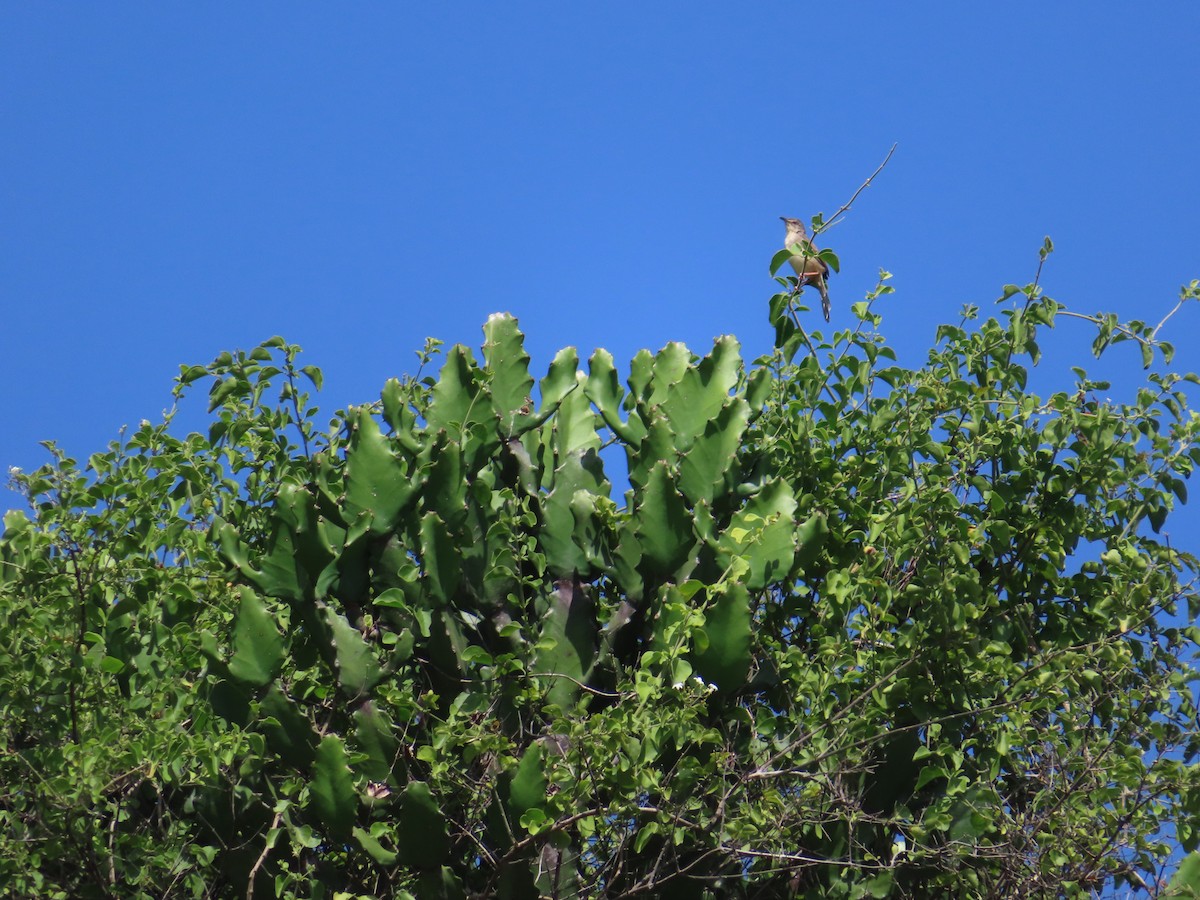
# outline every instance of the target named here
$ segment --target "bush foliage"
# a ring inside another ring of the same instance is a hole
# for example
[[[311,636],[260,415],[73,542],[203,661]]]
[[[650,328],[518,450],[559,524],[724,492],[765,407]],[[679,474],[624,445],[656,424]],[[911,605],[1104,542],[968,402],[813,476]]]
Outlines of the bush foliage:
[[[1007,289],[1003,315],[941,328],[924,366],[902,368],[881,335],[874,300],[890,291],[885,276],[846,330],[827,340],[800,327],[790,282],[771,302],[776,353],[746,366],[733,337],[720,337],[702,359],[678,343],[632,359],[624,384],[609,353],[597,351],[583,373],[573,349],[560,351],[536,385],[515,319],[490,317],[480,359],[462,345],[445,351],[439,376],[387,381],[378,402],[347,410],[322,429],[309,393],[322,379],[282,338],[181,371],[173,396],[209,385],[209,433],[174,437],[175,410],[130,432],[82,465],[53,447],[51,464],[13,479],[31,508],[7,514],[0,548],[0,881],[13,895],[48,897],[709,897],[1060,896],[1117,888],[1156,893],[1167,857],[1200,842],[1195,691],[1197,560],[1162,532],[1200,455],[1200,425],[1155,328],[1096,315],[1096,354],[1123,340],[1164,361],[1126,403],[1078,369],[1072,388],[1040,398],[1026,387],[1044,333],[1070,312],[1032,286]],[[421,367],[443,353],[427,341]]]

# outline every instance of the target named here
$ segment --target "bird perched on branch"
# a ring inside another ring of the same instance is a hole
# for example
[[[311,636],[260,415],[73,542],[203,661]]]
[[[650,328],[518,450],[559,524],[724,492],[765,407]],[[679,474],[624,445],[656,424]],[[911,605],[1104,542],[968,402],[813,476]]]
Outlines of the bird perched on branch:
[[[809,239],[804,223],[800,219],[780,217],[786,226],[785,248],[791,248],[798,244],[801,252],[792,256],[789,261],[799,280],[798,288],[810,284],[817,288],[821,297],[823,314],[827,322],[830,321],[831,306],[826,284],[829,272],[829,266],[816,255],[818,251]]]

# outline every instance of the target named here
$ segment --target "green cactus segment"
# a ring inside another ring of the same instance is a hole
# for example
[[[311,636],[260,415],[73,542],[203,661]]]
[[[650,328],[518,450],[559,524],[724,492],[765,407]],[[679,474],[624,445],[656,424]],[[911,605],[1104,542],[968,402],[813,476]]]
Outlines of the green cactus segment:
[[[541,410],[538,417],[543,417],[556,410],[558,406],[568,394],[580,390],[581,380],[579,376],[577,351],[571,346],[558,351],[548,369],[547,374],[540,382],[539,387],[541,398]]]
[[[738,574],[739,578],[751,592],[761,590],[773,582],[783,579],[792,569],[796,552],[796,533],[792,517],[797,505],[789,484],[782,481],[772,481],[746,503],[718,539],[718,557],[723,567]]]
[[[517,424],[530,413],[520,411],[528,406],[534,380],[529,373],[529,357],[523,347],[523,336],[517,326],[517,320],[509,314],[492,314],[484,326],[485,341],[483,352],[493,411],[499,419],[503,433],[512,433]]]
[[[352,831],[354,837],[366,853],[376,862],[384,866],[390,866],[395,864],[399,856],[397,852],[386,849],[377,836],[360,827],[355,826]],[[376,828],[381,832],[387,828],[383,823],[377,823]]]
[[[558,412],[554,419],[553,432],[553,445],[556,461],[560,461],[579,451],[600,448],[601,441],[596,429],[596,417],[584,390],[576,390],[565,395],[560,403]],[[579,383],[583,384],[583,377],[580,372]]]
[[[318,738],[309,721],[293,701],[278,690],[277,686],[272,686],[259,702],[259,725],[272,749],[287,765],[305,773],[313,764],[318,744]]]
[[[713,500],[720,487],[722,494],[736,481],[736,456],[750,416],[750,405],[741,398],[736,398],[726,404],[707,424],[702,433],[694,442],[680,464],[680,490],[692,504]]]
[[[547,675],[547,696],[551,703],[564,707],[570,705],[579,694],[581,686],[589,677],[595,660],[598,632],[594,603],[578,578],[561,578],[555,584],[548,611],[543,619],[540,637],[531,671]]]
[[[653,357],[652,377],[643,384],[634,376],[640,374],[635,366],[631,371],[630,383],[639,402],[639,407],[646,408],[666,404],[671,396],[675,387],[683,380],[693,363],[693,355],[686,345],[680,342],[670,342]]]
[[[259,568],[250,562],[251,549],[240,537],[236,529],[218,516],[214,520],[211,533],[216,542],[219,554],[242,578],[268,596],[290,599],[300,598],[305,593],[297,576],[292,545],[289,534],[282,530],[273,535],[267,548],[258,554]]]
[[[816,513],[797,527],[796,534],[798,545],[795,562],[802,570],[812,564],[825,544],[830,532],[826,516],[822,513]]]
[[[419,900],[466,900],[467,894],[463,883],[449,866],[444,866],[435,872],[431,871],[423,875],[417,883]]]
[[[298,570],[297,581],[310,586],[316,597],[324,597],[338,576],[339,555],[346,539],[346,530],[318,513],[316,496],[302,485],[286,484],[280,488],[276,508],[276,518],[291,535],[293,562]],[[283,566],[289,565],[285,559]]]
[[[407,463],[393,453],[389,442],[381,433],[374,419],[366,409],[359,409],[346,459],[346,505],[350,522],[362,515],[368,518],[370,532],[383,535],[392,529],[414,496],[416,488]]]
[[[345,617],[327,607],[322,610],[327,625],[334,669],[339,686],[345,695],[351,698],[362,697],[379,680],[380,668],[374,654],[359,631],[349,623]]]
[[[543,500],[544,527],[541,536],[542,547],[549,567],[556,575],[565,576],[577,571],[583,572],[589,569],[598,555],[597,547],[588,545],[596,538],[590,528],[593,517],[595,496],[607,496],[608,486],[599,457],[593,449],[585,452],[576,451],[570,454],[555,473],[555,487]]]
[[[310,786],[310,809],[323,825],[326,832],[332,840],[345,841],[350,838],[357,805],[357,799],[345,749],[340,738],[334,735],[327,735],[321,741],[317,749]]]
[[[617,372],[611,355],[607,350],[600,349],[595,351],[589,361],[589,373],[586,384],[586,393],[588,398],[596,407],[607,427],[627,445],[635,445],[640,441],[644,431],[640,421],[632,415],[627,421],[621,419],[621,408],[624,391],[620,386]]]
[[[745,398],[751,408],[753,419],[763,409],[776,385],[776,380],[771,370],[765,366],[754,370],[747,380],[745,391]]]
[[[608,567],[610,560],[610,550],[613,539],[610,522],[613,505],[607,498],[585,491],[576,491],[572,498],[571,509],[575,524],[575,541],[585,555],[587,565],[578,571],[588,573],[589,578]]]
[[[444,430],[452,440],[462,441],[469,430],[470,425],[481,422],[492,409],[490,402],[480,397],[480,372],[469,349],[461,345],[455,345],[449,352],[439,378],[432,391],[432,401],[426,413],[426,419],[429,431],[436,433]]]
[[[392,778],[394,761],[399,757],[398,745],[390,718],[372,702],[366,702],[354,713],[355,729],[355,750],[365,758],[355,764],[355,770],[376,782],[387,782]]]
[[[645,349],[641,349],[631,361],[629,379],[630,393],[625,401],[626,410],[632,410],[640,404],[644,407],[649,397],[649,386],[655,376],[655,366],[656,358]]]
[[[661,399],[661,406],[671,425],[671,429],[678,438],[675,448],[677,452],[687,452],[695,439],[703,433],[731,399],[731,393],[737,385],[742,371],[738,342],[728,335],[715,341],[712,353],[693,366],[691,355],[683,345],[672,344],[660,355],[660,359],[671,350],[666,363],[671,387]],[[656,364],[655,390],[652,399],[660,394],[658,369],[664,363]]]
[[[645,593],[645,584],[641,571],[642,549],[632,528],[628,526],[623,528],[608,572],[614,579],[629,600],[635,603],[641,600]]]
[[[384,418],[405,450],[415,453],[418,447],[413,435],[417,425],[416,415],[410,404],[411,390],[395,377],[387,380],[381,393],[381,404]]]
[[[420,781],[409,782],[401,796],[397,818],[398,846],[399,857],[405,864],[418,869],[438,869],[449,854],[450,844],[445,818],[433,797],[427,784]]]
[[[701,677],[724,692],[733,691],[745,685],[751,662],[750,644],[752,599],[750,593],[743,584],[730,584],[711,601],[707,610],[704,631],[707,638],[707,646],[703,652],[694,653],[694,668]]]
[[[669,673],[673,679],[696,673],[725,694],[743,688],[752,666],[753,597],[817,557],[829,530],[822,514],[795,525],[796,500],[786,482],[744,485],[739,454],[749,423],[773,382],[757,376],[746,381],[736,340],[723,336],[702,361],[678,342],[635,358],[624,390],[608,353],[597,350],[584,377],[573,348],[560,352],[539,384],[540,406],[535,412],[529,362],[515,319],[501,314],[488,319],[482,369],[462,346],[450,350],[440,379],[428,394],[395,379],[384,387],[382,409],[390,437],[366,407],[351,413],[344,461],[316,455],[308,484],[285,483],[279,491],[272,522],[253,548],[224,520],[214,522],[213,543],[245,580],[228,650],[222,655],[212,634],[199,637],[215,678],[210,697],[216,711],[264,742],[280,765],[309,777],[308,819],[333,847],[358,851],[378,865],[415,868],[422,896],[462,896],[463,886],[445,867],[451,849],[447,821],[426,784],[415,780],[378,687],[385,676],[417,685],[439,716],[449,716],[465,684],[484,678],[502,656],[543,692],[545,710],[570,710],[585,702],[671,629],[691,614],[695,647]],[[546,819],[550,737],[515,743],[518,762],[498,779],[488,838],[506,848],[537,833]],[[577,849],[552,841],[520,847],[507,861],[496,891],[515,897],[560,895],[565,886],[577,888]],[[338,688],[342,712],[323,738],[279,674],[286,651]],[[607,427],[623,445],[631,489],[623,509],[615,502],[600,457]],[[711,582],[702,627],[694,609],[704,594],[682,596],[676,586],[701,570]],[[355,780],[407,788],[382,804],[359,796]],[[286,601],[291,612],[276,622],[263,595]],[[600,614],[596,596],[620,601]],[[360,807],[377,821],[361,828]]]
[[[420,521],[420,544],[429,593],[436,605],[446,605],[456,596],[462,577],[462,569],[458,543],[454,541],[442,519],[434,513],[428,513]]]
[[[1194,851],[1184,857],[1162,896],[1166,898],[1200,898],[1200,851]]]
[[[244,587],[240,589],[241,601],[235,622],[233,637],[233,655],[228,664],[229,675],[240,682],[259,687],[268,685],[278,673],[284,658],[284,641],[273,620],[263,603],[251,589]]]
[[[543,747],[541,741],[534,741],[522,756],[513,774],[509,785],[507,802],[509,815],[513,822],[517,822],[529,809],[540,809],[544,807],[546,799],[547,783],[544,772]]]
[[[634,516],[636,538],[640,546],[643,566],[649,573],[661,577],[673,577],[688,559],[695,547],[696,542],[691,526],[692,515],[678,491],[666,464],[659,461],[650,471],[641,503]]]
[[[674,470],[681,456],[676,451],[677,438],[668,420],[658,407],[645,413],[646,428],[640,443],[630,456],[629,465],[629,481],[636,488],[646,488],[650,476],[650,472],[656,464],[663,462]]]
[[[461,520],[466,512],[466,499],[469,486],[465,477],[464,464],[459,444],[447,439],[443,431],[434,438],[432,458],[428,468],[428,479],[421,494],[426,506],[438,514],[443,521],[453,526]]]

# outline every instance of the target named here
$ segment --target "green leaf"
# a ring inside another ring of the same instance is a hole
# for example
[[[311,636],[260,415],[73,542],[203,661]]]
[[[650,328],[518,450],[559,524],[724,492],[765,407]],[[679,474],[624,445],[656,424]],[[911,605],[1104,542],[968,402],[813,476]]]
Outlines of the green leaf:
[[[319,367],[312,365],[301,366],[300,371],[308,377],[318,392],[323,388],[323,372]]]
[[[769,274],[774,277],[784,264],[788,263],[795,254],[790,248],[783,248],[775,253],[772,258],[769,267]]]

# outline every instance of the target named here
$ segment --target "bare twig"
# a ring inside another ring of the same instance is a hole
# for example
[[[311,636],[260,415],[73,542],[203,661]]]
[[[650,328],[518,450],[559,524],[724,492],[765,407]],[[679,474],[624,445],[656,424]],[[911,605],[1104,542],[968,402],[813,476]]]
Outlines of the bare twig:
[[[1160,330],[1167,322],[1182,306],[1185,301],[1190,298],[1185,296],[1180,298],[1176,304],[1163,318],[1153,330],[1150,336],[1150,341],[1155,341]]]
[[[840,217],[850,210],[857,197],[871,184],[874,178],[880,174],[890,160],[898,144],[894,142],[883,161],[877,168],[855,192],[847,202],[834,213],[827,222],[823,222],[819,228],[814,229],[814,237],[837,223]]]
[[[283,811],[276,812],[271,825],[267,832],[264,848],[252,867],[249,873],[247,881],[246,900],[252,900],[254,893],[254,884],[257,873],[264,863],[273,845],[270,833],[279,826]]]
[[[542,678],[546,677],[555,678],[561,678],[571,682],[582,690],[597,696],[612,699],[619,699],[632,696],[632,693],[623,694],[610,692],[595,688],[588,685],[571,676],[562,673],[544,672],[529,673],[530,678]]]

